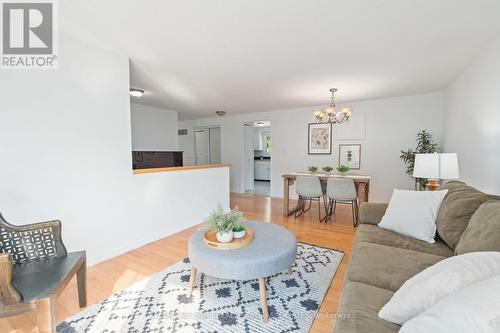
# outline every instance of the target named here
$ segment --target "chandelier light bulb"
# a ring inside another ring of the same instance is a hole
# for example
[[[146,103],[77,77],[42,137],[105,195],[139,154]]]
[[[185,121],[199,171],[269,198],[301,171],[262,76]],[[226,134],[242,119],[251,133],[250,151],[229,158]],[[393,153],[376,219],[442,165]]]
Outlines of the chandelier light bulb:
[[[350,117],[352,114],[352,108],[350,107],[344,107],[343,109],[342,107],[342,112],[348,117]]]
[[[335,105],[332,105],[330,106],[325,109],[325,113],[329,116],[331,117],[332,115],[336,113],[336,109]]]
[[[322,121],[323,117],[323,112],[319,110],[315,110],[317,111],[314,111],[314,116],[315,116],[318,123],[320,123]]]

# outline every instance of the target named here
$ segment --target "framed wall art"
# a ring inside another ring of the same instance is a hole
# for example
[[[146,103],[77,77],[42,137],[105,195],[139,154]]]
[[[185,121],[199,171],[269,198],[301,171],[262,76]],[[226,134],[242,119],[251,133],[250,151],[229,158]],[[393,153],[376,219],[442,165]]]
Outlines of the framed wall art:
[[[340,144],[339,147],[339,166],[342,165],[348,166],[351,169],[360,169],[361,155],[361,144]]]
[[[323,123],[310,123],[308,129],[308,154],[312,155],[331,154],[332,152],[332,125],[329,123],[321,124]]]

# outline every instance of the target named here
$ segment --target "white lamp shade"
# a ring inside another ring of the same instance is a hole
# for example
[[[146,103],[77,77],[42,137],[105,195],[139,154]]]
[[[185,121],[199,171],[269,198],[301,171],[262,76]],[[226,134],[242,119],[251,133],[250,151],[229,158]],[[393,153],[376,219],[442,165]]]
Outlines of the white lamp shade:
[[[417,178],[444,179],[455,179],[459,178],[458,161],[456,153],[436,153],[432,154],[415,154],[415,160],[413,176]]]

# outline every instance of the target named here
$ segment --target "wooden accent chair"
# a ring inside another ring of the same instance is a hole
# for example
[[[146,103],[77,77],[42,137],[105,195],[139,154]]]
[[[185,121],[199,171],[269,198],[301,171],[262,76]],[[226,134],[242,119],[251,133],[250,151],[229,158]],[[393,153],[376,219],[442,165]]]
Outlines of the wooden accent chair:
[[[37,311],[39,329],[40,333],[56,332],[56,299],[76,273],[77,278],[79,302],[80,307],[86,306],[87,299],[86,282],[86,256],[85,251],[68,253],[61,239],[61,221],[52,221],[19,226],[8,224],[0,213],[0,318],[22,314],[33,310]]]

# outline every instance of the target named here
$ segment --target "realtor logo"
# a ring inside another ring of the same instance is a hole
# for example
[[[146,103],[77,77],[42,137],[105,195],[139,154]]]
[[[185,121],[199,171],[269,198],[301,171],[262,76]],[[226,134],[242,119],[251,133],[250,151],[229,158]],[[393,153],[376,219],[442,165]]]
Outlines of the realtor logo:
[[[54,52],[55,42],[55,27],[54,4],[52,1],[36,2],[14,2],[4,1],[2,4],[2,59],[1,64],[2,68],[55,68],[57,64],[57,57]]]

